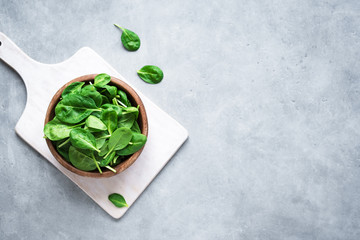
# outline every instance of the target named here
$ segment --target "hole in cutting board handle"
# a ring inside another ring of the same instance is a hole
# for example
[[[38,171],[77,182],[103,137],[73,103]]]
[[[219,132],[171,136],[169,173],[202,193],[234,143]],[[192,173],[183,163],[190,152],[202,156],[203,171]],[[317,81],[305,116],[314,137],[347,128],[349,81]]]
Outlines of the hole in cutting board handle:
[[[2,43],[0,40],[0,45],[1,47]]]

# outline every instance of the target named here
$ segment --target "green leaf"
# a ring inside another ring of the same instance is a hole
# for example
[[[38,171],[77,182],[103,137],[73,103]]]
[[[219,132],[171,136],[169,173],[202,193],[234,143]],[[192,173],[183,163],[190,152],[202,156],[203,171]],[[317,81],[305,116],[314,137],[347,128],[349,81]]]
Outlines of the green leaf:
[[[136,115],[133,113],[126,113],[128,114],[123,114],[120,118],[118,122],[118,128],[124,127],[127,128],[131,128],[136,118]]]
[[[141,130],[137,122],[138,121],[134,121],[134,122],[131,128],[131,131],[138,133],[141,133]]]
[[[87,96],[93,99],[97,107],[100,107],[102,103],[102,95],[97,91],[95,87],[91,85],[88,85],[84,87],[83,88],[81,91],[81,95],[86,96]]]
[[[94,86],[97,87],[103,88],[106,85],[111,81],[111,77],[107,74],[105,73],[101,73],[103,74],[98,74],[94,79]]]
[[[141,44],[140,41],[140,39],[138,35],[130,30],[123,28],[116,24],[113,24],[117,27],[122,30],[121,40],[124,47],[126,49],[130,51],[135,51],[139,49]]]
[[[123,156],[130,155],[140,150],[145,144],[147,140],[147,138],[145,135],[138,133],[133,133],[132,137],[128,145],[124,148],[116,152],[118,155]]]
[[[132,137],[132,133],[130,129],[126,128],[119,128],[110,136],[108,146],[109,152],[111,152],[114,150],[119,150],[127,146]]]
[[[107,128],[110,134],[114,133],[113,132],[117,127],[117,121],[118,117],[116,111],[111,109],[106,109],[102,111],[101,116],[100,118]]]
[[[114,110],[115,110],[118,117],[120,117],[122,113],[122,108],[119,106],[111,104],[104,104],[100,107],[105,110],[107,109]]]
[[[129,107],[123,108],[122,111],[123,111],[123,115],[126,114],[134,114],[136,119],[138,118],[139,112],[138,108],[132,107],[131,106]]]
[[[156,84],[162,81],[162,80],[164,76],[163,72],[159,67],[152,65],[147,65],[138,70],[137,72],[139,77],[144,81],[151,84]]]
[[[88,150],[87,151],[81,150],[78,149],[72,146],[70,146],[69,151],[69,158],[71,163],[77,168],[84,171],[91,171],[96,169],[96,165],[94,160],[91,156],[92,153]]]
[[[75,147],[80,149],[84,149],[95,150],[95,151],[100,152],[101,151],[97,149],[96,144],[96,140],[93,134],[92,134],[87,130],[79,128],[74,128],[76,129],[71,130],[70,134],[70,138],[71,144]]]
[[[96,132],[92,134],[95,136],[96,140],[96,145],[99,150],[100,148],[100,152],[106,141],[106,140],[111,136],[106,133],[108,132],[103,131],[101,132]],[[106,154],[105,152],[104,156]]]
[[[102,96],[102,104],[106,104],[110,103],[109,99],[104,95],[100,95]]]
[[[55,117],[55,118],[47,123],[44,127],[44,133],[46,137],[52,141],[56,141],[64,139],[69,137],[70,133],[70,131],[74,128],[79,126],[83,124],[73,125],[68,124],[60,121]]]
[[[107,140],[101,148],[99,153],[97,154],[102,157],[104,156],[109,152],[108,147],[108,142]]]
[[[107,130],[107,128],[105,124],[98,118],[92,115],[91,115],[86,119],[85,123],[88,128],[93,129],[101,131]]]
[[[55,113],[57,118],[61,121],[65,123],[69,123],[72,124],[77,123],[88,117],[93,111],[101,111],[97,107],[93,99],[89,97],[80,95],[81,94],[71,94],[69,95],[68,95],[59,102],[55,108]]]
[[[96,138],[96,147],[101,150],[102,146],[105,144],[106,140],[107,139],[100,138]]]
[[[120,208],[124,207],[128,207],[128,205],[125,200],[123,196],[117,193],[113,193],[108,196],[108,198],[116,207]]]
[[[109,95],[109,96],[111,99],[116,97],[117,93],[117,88],[115,86],[111,86],[107,85],[103,87],[107,90],[107,91]]]
[[[101,114],[101,111],[95,111],[91,113],[91,115],[96,117],[99,118],[100,118]]]
[[[127,96],[125,92],[121,90],[117,90],[119,91],[117,92],[119,100],[126,106],[128,107],[132,105],[131,104],[130,101],[129,101]]]
[[[81,87],[86,83],[84,82],[74,82],[72,83],[68,86],[66,87],[62,93],[62,98],[65,98],[67,95],[79,93],[81,92]]]

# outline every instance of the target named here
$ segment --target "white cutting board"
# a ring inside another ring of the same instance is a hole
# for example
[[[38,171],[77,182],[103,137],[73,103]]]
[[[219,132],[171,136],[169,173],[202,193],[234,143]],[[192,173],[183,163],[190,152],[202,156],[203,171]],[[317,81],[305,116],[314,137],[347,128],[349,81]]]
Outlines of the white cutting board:
[[[5,35],[0,32],[0,58],[18,72],[26,85],[27,99],[25,109],[15,128],[17,134],[62,172],[91,197],[94,201],[114,218],[120,218],[129,208],[116,208],[108,199],[108,195],[115,192],[123,195],[130,207],[185,141],[188,136],[187,130],[142,94],[134,88],[142,100],[147,113],[149,130],[147,142],[140,156],[133,165],[123,172],[109,178],[97,179],[79,176],[65,169],[51,154],[43,137],[43,129],[45,114],[51,99],[57,90],[70,80],[83,75],[95,73],[107,73],[120,79],[131,85],[131,84],[93,50],[87,47],[82,48],[66,61],[58,64],[46,64],[40,63],[30,58]]]

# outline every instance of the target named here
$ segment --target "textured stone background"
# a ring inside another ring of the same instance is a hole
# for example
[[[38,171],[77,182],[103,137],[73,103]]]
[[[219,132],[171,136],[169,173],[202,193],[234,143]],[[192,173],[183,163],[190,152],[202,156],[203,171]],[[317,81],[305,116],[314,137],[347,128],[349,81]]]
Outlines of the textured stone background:
[[[26,90],[21,79],[14,70],[0,61],[0,239],[210,239],[360,239],[360,92],[360,1],[192,1],[188,0],[160,1],[16,1],[0,0],[0,29],[34,59],[47,63],[56,63],[66,59],[83,46],[89,46],[102,56],[135,86],[188,129],[191,137],[121,220],[114,220],[68,179],[15,134],[14,127],[25,106]],[[158,65],[164,70],[165,78],[160,85],[148,85],[137,78],[136,70],[146,64]],[[134,53],[123,50],[120,40],[121,33],[113,25],[117,23],[138,33],[143,41],[140,50]]]

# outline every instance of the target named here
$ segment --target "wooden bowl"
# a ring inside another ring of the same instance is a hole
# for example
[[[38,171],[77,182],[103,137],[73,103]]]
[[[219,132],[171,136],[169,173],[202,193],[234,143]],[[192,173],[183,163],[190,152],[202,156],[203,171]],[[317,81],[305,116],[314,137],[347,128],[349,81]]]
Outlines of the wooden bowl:
[[[68,162],[57,152],[56,148],[50,139],[46,139],[47,144],[52,154],[60,164],[70,171],[79,175],[87,177],[100,178],[104,178],[113,176],[123,171],[132,165],[136,160],[142,152],[143,148],[130,156],[130,157],[114,167],[116,173],[113,172],[107,169],[103,169],[103,173],[101,174],[96,170],[88,172],[77,169],[72,164]],[[143,104],[140,98],[136,92],[127,84],[121,80],[111,76],[111,82],[108,84],[116,86],[119,89],[123,91],[127,94],[129,100],[133,106],[139,106],[139,114],[138,123],[141,130],[141,133],[147,136],[148,134],[148,125],[146,112]],[[66,84],[56,92],[49,105],[47,110],[45,120],[45,124],[54,118],[55,114],[55,108],[57,104],[60,100],[61,95],[64,89],[69,85],[74,82],[86,82],[93,81],[96,74],[91,74],[76,78],[72,80]]]

